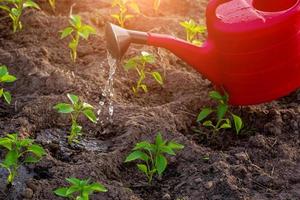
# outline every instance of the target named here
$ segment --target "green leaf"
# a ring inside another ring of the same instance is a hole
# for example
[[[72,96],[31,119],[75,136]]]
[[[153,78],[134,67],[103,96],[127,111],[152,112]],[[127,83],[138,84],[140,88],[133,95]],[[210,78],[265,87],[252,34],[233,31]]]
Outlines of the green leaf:
[[[184,148],[184,145],[179,144],[174,142],[170,142],[168,143],[168,147],[169,147],[176,150],[178,149],[179,150]]]
[[[228,110],[228,105],[226,104],[219,104],[217,110],[217,114],[218,120],[220,120],[224,118]]]
[[[71,94],[67,94],[67,96],[72,103],[74,105],[78,104],[79,100],[79,97],[75,95]]]
[[[214,127],[213,123],[211,122],[213,121],[205,121],[203,124],[203,126],[208,127]]]
[[[12,99],[11,94],[10,93],[6,91],[7,92],[3,92],[3,94],[4,98],[8,104],[10,104]]]
[[[239,134],[240,131],[243,127],[243,122],[241,118],[239,116],[232,114],[235,126],[236,133]]]
[[[96,32],[96,30],[92,27],[88,25],[84,25],[79,31],[79,33],[78,31],[79,35],[85,39],[88,39],[91,34],[95,34]]]
[[[31,152],[37,156],[40,157],[44,156],[46,153],[44,149],[39,145],[35,144],[34,144],[30,146],[26,149],[30,152]]]
[[[12,148],[12,143],[10,139],[8,138],[0,138],[0,146],[2,146],[9,150],[13,149]]]
[[[208,108],[204,108],[200,113],[197,118],[197,122],[200,122],[207,118],[213,111],[212,109]]]
[[[30,0],[27,0],[23,5],[24,8],[31,8],[40,9],[40,7],[38,6],[39,5],[34,2]]]
[[[82,194],[78,200],[89,200],[89,198],[90,192],[85,190],[81,192],[83,193]]]
[[[66,190],[66,195],[69,196],[74,193],[78,191],[80,191],[81,188],[77,185],[72,185],[74,186],[69,187],[67,191]]]
[[[87,109],[83,111],[84,115],[91,121],[94,123],[97,123],[97,118],[94,112],[90,109]]]
[[[225,119],[225,123],[223,123],[220,127],[220,129],[227,129],[231,128],[231,124],[229,119]]]
[[[223,96],[217,91],[211,91],[209,94],[210,97],[215,100],[223,100]]]
[[[13,14],[13,16],[19,16],[21,14],[16,8],[12,8],[11,10],[11,14]]]
[[[65,188],[59,188],[54,191],[54,192],[57,196],[64,197],[68,197],[67,193],[68,189],[69,188],[63,187]]]
[[[81,182],[81,180],[76,178],[75,178],[71,177],[73,178],[66,178],[67,182],[71,183],[71,184],[79,186]]]
[[[137,164],[137,166],[139,170],[147,175],[148,175],[148,173],[147,166],[143,164]]]
[[[16,165],[18,161],[18,154],[16,150],[12,150],[10,151],[6,154],[5,159],[3,162],[5,165],[9,166]]]
[[[126,61],[125,62],[124,69],[128,71],[128,70],[136,68],[138,65],[138,64],[135,59],[130,59]]]
[[[93,109],[95,108],[91,105],[87,103],[83,103],[82,107],[83,105],[83,109]]]
[[[8,71],[6,66],[5,65],[1,65],[3,66],[0,66],[0,77],[4,76],[4,75],[8,74]]]
[[[53,108],[55,109],[60,113],[66,113],[64,114],[72,113],[74,111],[74,107],[73,109],[72,105],[64,103],[60,103],[58,104]]]
[[[74,132],[78,134],[81,132],[82,128],[83,127],[78,125],[78,124],[75,123],[71,125],[73,126],[70,128],[72,128],[72,132]]]
[[[90,185],[91,189],[98,192],[107,192],[108,191],[105,187],[104,185],[98,183],[94,183]]]
[[[156,136],[155,142],[156,146],[160,146],[164,144],[164,141],[162,137],[161,133],[158,133]]]
[[[139,150],[135,151],[134,151],[130,154],[129,155],[126,159],[125,162],[130,162],[135,160],[140,159],[144,161],[150,160],[149,159],[148,155],[141,151],[137,151]]]
[[[7,137],[11,139],[13,141],[11,142],[16,142],[18,139],[18,135],[16,134],[7,134]]]
[[[2,97],[4,90],[2,87],[0,90],[0,97]]]
[[[153,148],[152,148],[150,143],[146,141],[142,141],[144,142],[137,143],[133,150],[135,150],[144,149],[149,151],[153,151]]]
[[[28,146],[32,145],[33,141],[33,140],[26,138],[27,139],[22,139],[20,142],[20,146],[24,147],[28,147]]]
[[[74,30],[72,27],[69,27],[65,28],[65,29],[61,31],[61,39],[63,39],[68,36],[71,35]]]
[[[145,51],[142,51],[141,54],[142,54],[142,58],[144,61],[145,62],[151,64],[155,63],[155,59],[154,55],[151,54]]]
[[[0,5],[0,9],[6,11],[6,12],[10,12],[10,8],[9,7],[4,5]],[[0,0],[0,2],[1,2],[1,1]]]
[[[158,173],[161,177],[162,174],[165,170],[167,166],[167,162],[166,158],[162,155],[158,155],[156,158],[156,160],[155,165]]]
[[[39,162],[39,159],[35,157],[31,156],[29,156],[25,158],[24,163],[35,163]]]
[[[164,146],[160,148],[160,151],[166,153],[170,155],[174,155],[172,156],[176,155],[172,148],[171,148],[168,146]]]
[[[163,81],[162,77],[159,72],[153,72],[151,73],[154,78],[159,84],[163,85]]]
[[[70,24],[78,29],[80,29],[82,25],[81,18],[79,15],[71,15],[70,18]]]

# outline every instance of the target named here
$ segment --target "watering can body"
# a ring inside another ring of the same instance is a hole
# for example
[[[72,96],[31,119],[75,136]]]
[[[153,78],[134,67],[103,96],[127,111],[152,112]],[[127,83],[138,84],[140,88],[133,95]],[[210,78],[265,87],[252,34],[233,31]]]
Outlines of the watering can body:
[[[151,33],[139,34],[129,33],[132,37],[127,42],[143,43],[168,49],[181,58],[214,83],[218,88],[226,91],[230,97],[230,103],[234,105],[247,105],[263,103],[273,100],[286,95],[299,88],[300,88],[300,0],[211,0],[208,6],[206,15],[207,19],[208,39],[201,48],[190,44],[184,41],[170,36]],[[135,40],[135,35],[138,35]]]

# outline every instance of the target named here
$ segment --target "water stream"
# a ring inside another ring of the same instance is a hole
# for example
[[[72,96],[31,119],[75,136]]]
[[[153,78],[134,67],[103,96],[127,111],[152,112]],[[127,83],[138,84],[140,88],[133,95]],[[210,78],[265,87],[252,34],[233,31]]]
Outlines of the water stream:
[[[100,98],[98,112],[97,110],[98,120],[99,122],[99,117],[101,113],[105,110],[104,109],[106,103],[108,106],[108,116],[107,120],[112,123],[113,121],[114,107],[112,99],[113,99],[114,93],[114,86],[113,88],[114,82],[114,77],[116,70],[117,67],[119,63],[117,59],[113,58],[111,54],[108,51],[107,54],[107,60],[110,68],[109,70],[109,74],[108,79],[105,85],[105,87]],[[103,121],[100,121],[101,125],[103,124]]]

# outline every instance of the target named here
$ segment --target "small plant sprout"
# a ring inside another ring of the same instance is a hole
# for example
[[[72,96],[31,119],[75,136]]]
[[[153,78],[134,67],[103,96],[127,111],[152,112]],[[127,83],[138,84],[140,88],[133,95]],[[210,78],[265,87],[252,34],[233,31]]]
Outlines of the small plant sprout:
[[[158,13],[161,2],[161,0],[154,0],[153,5],[153,6],[155,13]]]
[[[130,19],[135,17],[134,16],[134,15],[128,13],[129,8],[131,8],[135,13],[139,14],[140,12],[140,10],[138,4],[133,0],[113,0],[112,5],[113,9],[114,7],[118,7],[119,8],[119,12],[116,14],[112,14],[111,16],[115,19],[116,19],[118,23],[121,27],[125,27],[125,22]]]
[[[70,21],[69,19],[70,26],[61,31],[61,39],[63,39],[69,36],[70,36],[71,40],[69,44],[71,59],[74,61],[72,62],[76,62],[77,56],[77,49],[79,44],[80,38],[87,40],[91,34],[96,34],[96,30],[92,27],[83,23],[81,17],[78,15],[72,15],[71,13],[70,17]]]
[[[91,105],[80,100],[78,96],[71,94],[67,94],[68,97],[71,102],[71,104],[65,103],[61,103],[57,104],[54,108],[60,113],[66,114],[70,114],[72,123],[70,135],[68,136],[68,140],[69,144],[73,143],[74,142],[78,142],[78,137],[81,136],[82,126],[81,126],[77,123],[78,117],[82,114],[92,122],[97,124],[97,119],[95,114],[94,111],[94,107]]]
[[[38,145],[33,143],[33,140],[27,138],[23,139],[19,138],[17,134],[7,134],[7,136],[2,138],[0,138],[0,146],[5,148],[8,151],[2,163],[0,163],[0,167],[2,167],[7,170],[9,174],[7,178],[7,184],[10,185],[12,184],[14,180],[17,175],[19,167],[23,164],[37,163],[46,153],[42,147]]]
[[[142,52],[141,55],[133,57],[126,61],[125,62],[124,69],[127,71],[132,70],[136,70],[139,77],[135,86],[132,87],[134,93],[137,94],[141,88],[146,94],[148,92],[148,88],[144,81],[146,79],[147,75],[151,75],[158,84],[163,85],[163,79],[160,73],[156,71],[152,71],[148,66],[147,68],[147,64],[153,64],[155,63],[155,59],[154,55],[150,54],[147,52]]]
[[[51,7],[53,11],[54,12],[55,12],[56,6],[56,0],[48,0],[49,4]]]
[[[222,129],[227,129],[232,128],[231,121],[228,117],[226,117],[229,113],[233,120],[236,133],[239,134],[241,130],[243,127],[243,123],[242,119],[238,116],[234,114],[229,111],[228,101],[229,97],[226,91],[224,95],[222,95],[216,91],[211,91],[209,95],[212,99],[218,102],[218,105],[216,109],[209,108],[205,108],[201,111],[199,115],[198,114],[197,122],[203,122],[202,125],[206,127],[210,127],[213,128],[214,132],[218,132]],[[210,120],[206,120],[211,113],[216,113],[217,119],[216,124],[215,124]]]
[[[40,9],[40,7],[32,0],[3,0],[1,1],[0,2],[0,9],[1,9],[8,13],[8,14],[12,21],[13,25],[13,31],[14,33],[20,30],[22,30],[22,23],[20,19],[25,8],[31,8]]]
[[[195,45],[201,46],[202,44],[202,42],[199,37],[201,36],[199,35],[206,33],[206,27],[202,25],[198,24],[193,20],[192,19],[188,21],[181,22],[180,25],[185,28],[186,34],[186,40],[191,43]]]
[[[98,183],[91,183],[90,185],[90,181],[89,179],[85,180],[81,180],[76,178],[68,178],[65,180],[71,184],[71,186],[69,187],[65,187],[56,189],[54,192],[57,196],[64,197],[69,199],[84,200],[89,200],[89,196],[93,194],[95,192],[107,192],[107,190],[102,184]]]
[[[180,144],[173,142],[164,141],[162,137],[161,133],[158,133],[156,137],[155,142],[154,144],[150,144],[148,141],[144,141],[136,144],[134,148],[132,153],[126,158],[125,163],[137,160],[139,160],[143,163],[137,165],[138,169],[147,176],[148,180],[148,183],[151,184],[153,177],[153,175],[157,173],[160,176],[160,178],[167,167],[167,160],[164,154],[168,154],[174,156],[176,155],[174,151],[175,150],[179,150],[184,148],[184,146]]]
[[[0,83],[11,83],[15,81],[16,79],[16,77],[9,74],[7,67],[5,65],[1,65],[0,68]],[[9,104],[11,103],[11,98],[12,100],[10,92],[6,91],[2,88],[0,88],[0,99],[3,95],[4,100]]]

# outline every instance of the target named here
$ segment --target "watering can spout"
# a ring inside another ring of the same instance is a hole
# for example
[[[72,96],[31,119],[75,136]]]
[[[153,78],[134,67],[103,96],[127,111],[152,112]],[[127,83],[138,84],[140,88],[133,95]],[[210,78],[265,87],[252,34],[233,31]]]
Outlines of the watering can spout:
[[[192,66],[198,71],[213,82],[218,82],[214,79],[216,79],[216,70],[212,67],[216,66],[212,63],[214,60],[212,56],[213,52],[213,46],[211,42],[207,42],[201,47],[196,46],[185,41],[171,36],[160,34],[149,33],[129,30],[120,27],[109,23],[106,26],[106,36],[107,46],[108,50],[113,57],[120,60],[127,50],[131,43],[142,44],[149,45],[157,47],[161,47],[169,50],[177,56]]]
[[[116,59],[121,59],[126,52],[131,43],[147,44],[147,33],[136,31],[127,30],[114,24],[108,23],[106,26],[105,35],[107,43],[107,48],[110,54]]]

